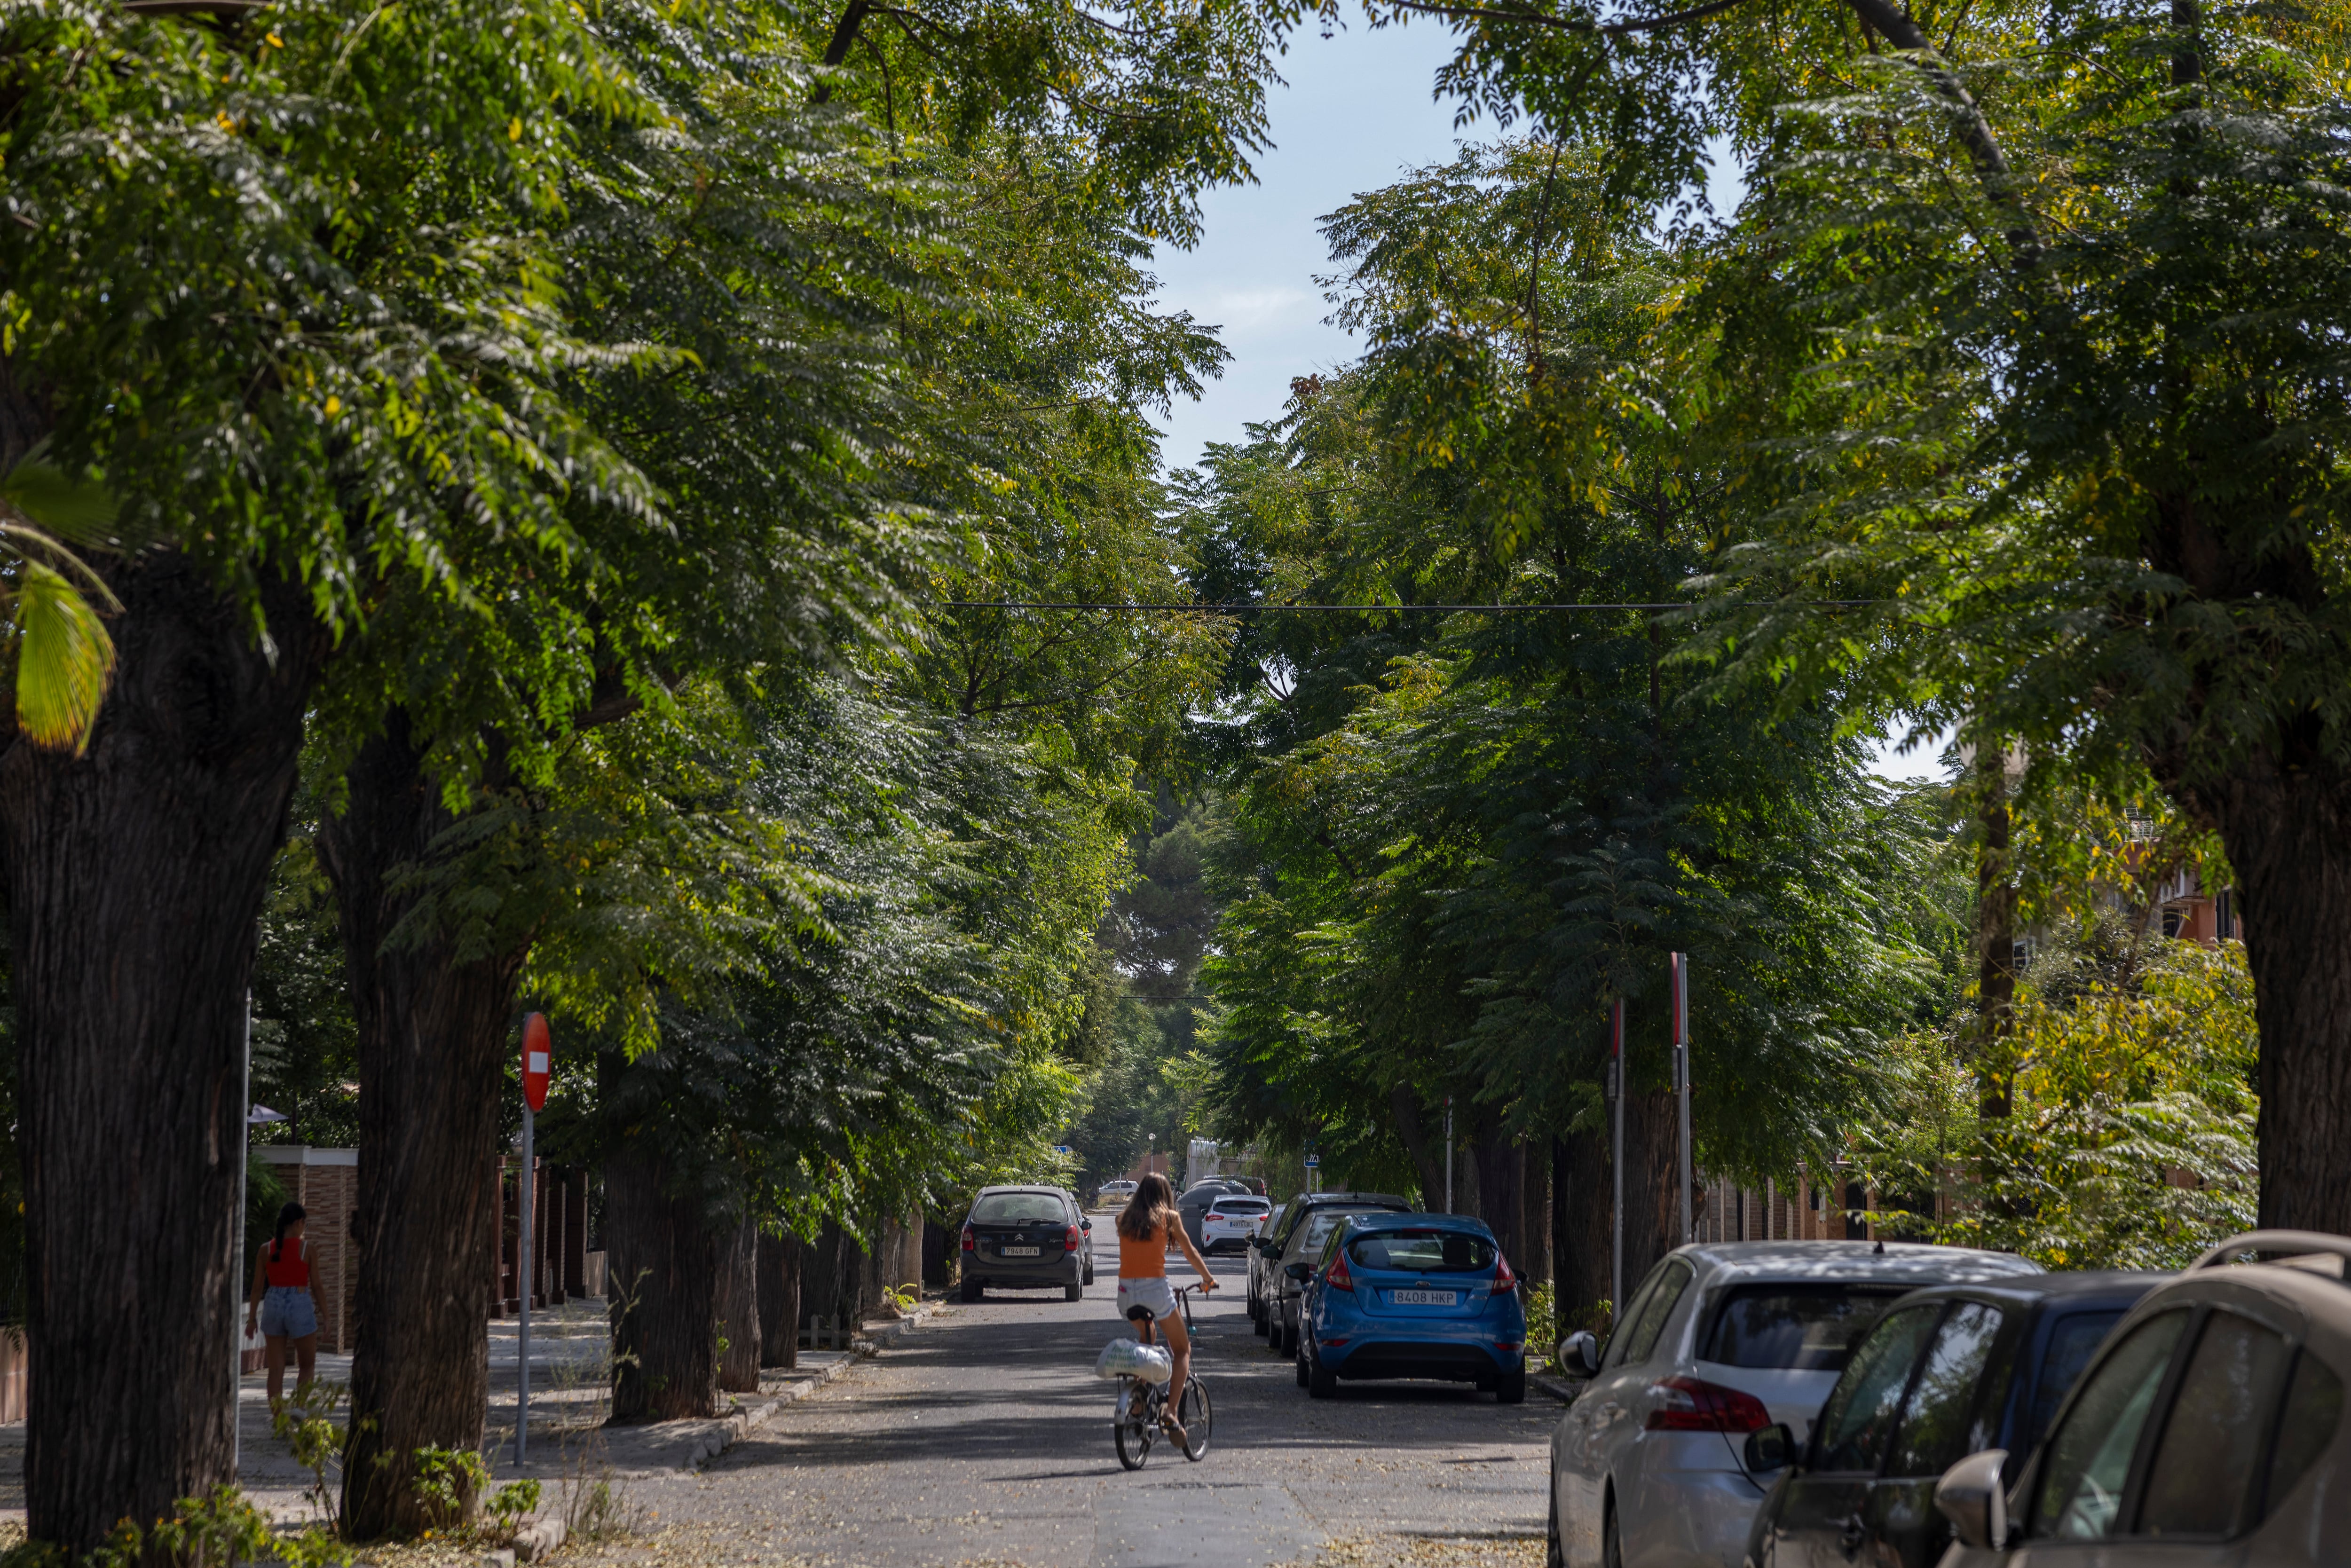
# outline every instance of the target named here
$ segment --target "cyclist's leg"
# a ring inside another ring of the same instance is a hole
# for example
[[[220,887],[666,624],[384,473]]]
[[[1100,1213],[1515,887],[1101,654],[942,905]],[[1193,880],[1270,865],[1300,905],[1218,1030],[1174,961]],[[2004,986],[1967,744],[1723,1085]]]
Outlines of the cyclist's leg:
[[[1190,1347],[1188,1336],[1182,1316],[1180,1312],[1168,1316],[1164,1322],[1173,1363],[1172,1376],[1167,1387],[1166,1398],[1171,1411],[1180,1407],[1182,1391],[1186,1385],[1189,1369]]]

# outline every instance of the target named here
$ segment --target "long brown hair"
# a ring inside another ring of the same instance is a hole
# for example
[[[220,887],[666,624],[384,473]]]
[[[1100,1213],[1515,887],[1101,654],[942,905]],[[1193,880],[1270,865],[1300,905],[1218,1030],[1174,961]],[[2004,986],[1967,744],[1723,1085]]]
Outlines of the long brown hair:
[[[1139,1241],[1148,1241],[1156,1230],[1171,1235],[1173,1227],[1181,1223],[1171,1185],[1165,1176],[1153,1171],[1143,1176],[1134,1193],[1115,1221],[1115,1229],[1121,1237]]]

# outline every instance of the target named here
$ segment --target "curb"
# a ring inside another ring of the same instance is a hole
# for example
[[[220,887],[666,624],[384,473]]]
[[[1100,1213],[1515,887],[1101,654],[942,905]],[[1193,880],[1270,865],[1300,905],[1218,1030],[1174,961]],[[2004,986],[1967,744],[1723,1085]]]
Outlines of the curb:
[[[936,1304],[924,1303],[904,1318],[872,1327],[870,1332],[852,1338],[850,1359],[828,1365],[811,1377],[794,1382],[754,1408],[740,1404],[691,1450],[682,1468],[690,1474],[699,1472],[704,1467],[772,1419],[777,1413],[839,1378],[861,1361],[874,1356],[910,1330],[929,1320],[940,1311]]]
[[[1564,1404],[1573,1403],[1580,1394],[1583,1385],[1545,1374],[1529,1373],[1529,1385]]]

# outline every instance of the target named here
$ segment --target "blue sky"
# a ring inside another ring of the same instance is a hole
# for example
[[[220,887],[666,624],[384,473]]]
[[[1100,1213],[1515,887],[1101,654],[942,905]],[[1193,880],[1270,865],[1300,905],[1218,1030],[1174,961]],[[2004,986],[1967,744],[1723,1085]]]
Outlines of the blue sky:
[[[1273,145],[1257,159],[1258,185],[1213,192],[1204,200],[1205,236],[1189,253],[1162,246],[1155,261],[1165,303],[1218,328],[1233,361],[1197,402],[1179,402],[1165,423],[1165,460],[1172,469],[1196,464],[1206,442],[1240,440],[1245,423],[1278,415],[1292,378],[1342,366],[1358,351],[1346,333],[1324,321],[1331,310],[1313,277],[1331,269],[1317,221],[1359,193],[1385,186],[1409,169],[1451,159],[1461,141],[1493,135],[1490,120],[1455,129],[1455,104],[1431,99],[1433,74],[1450,56],[1450,35],[1433,24],[1371,30],[1358,20],[1325,41],[1311,30],[1294,40],[1280,68],[1288,85],[1269,93]],[[1939,741],[1921,746],[1904,758],[1881,740],[1876,770],[1895,778],[1939,777]],[[1739,187],[1736,172],[1725,167],[1713,183],[1717,210],[1726,212]]]

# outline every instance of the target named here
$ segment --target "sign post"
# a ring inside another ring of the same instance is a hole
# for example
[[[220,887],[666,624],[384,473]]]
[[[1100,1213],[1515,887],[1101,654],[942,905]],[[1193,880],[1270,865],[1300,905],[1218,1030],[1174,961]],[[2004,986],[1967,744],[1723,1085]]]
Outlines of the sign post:
[[[519,1228],[517,1262],[519,1316],[517,1370],[517,1421],[515,1455],[517,1467],[527,1460],[529,1389],[530,1311],[536,1270],[533,1254],[533,1209],[535,1192],[534,1115],[544,1107],[549,1090],[551,1061],[551,1035],[545,1015],[534,1011],[526,1018],[522,1033],[521,1077],[523,1106],[519,1183]]]
[[[1624,1094],[1623,1064],[1625,1028],[1625,1003],[1620,998],[1612,1003],[1610,1049],[1605,1087],[1611,1104],[1611,1166],[1613,1183],[1611,1323],[1619,1321],[1624,1309],[1623,1279],[1624,1215]]]
[[[1449,1214],[1454,1211],[1454,1176],[1453,1097],[1447,1095],[1446,1102],[1446,1124],[1445,1211]]]
[[[1672,1035],[1678,1124],[1678,1214],[1681,1243],[1687,1245],[1694,1239],[1692,1210],[1691,1090],[1689,1056],[1688,962],[1685,953],[1671,954]]]

